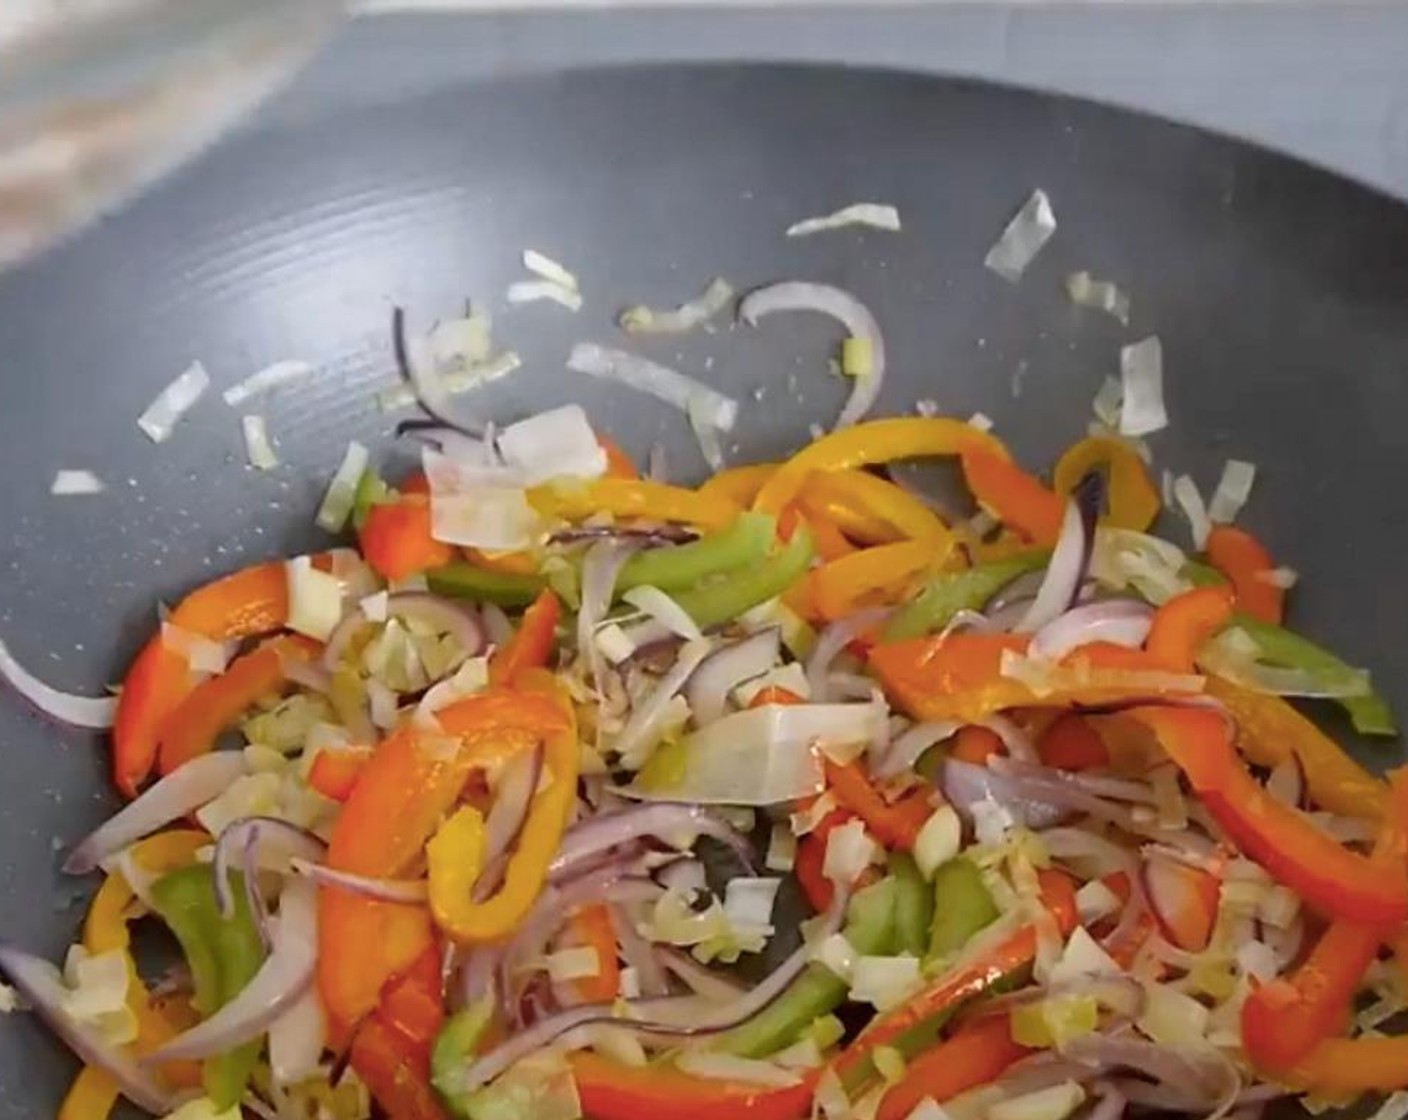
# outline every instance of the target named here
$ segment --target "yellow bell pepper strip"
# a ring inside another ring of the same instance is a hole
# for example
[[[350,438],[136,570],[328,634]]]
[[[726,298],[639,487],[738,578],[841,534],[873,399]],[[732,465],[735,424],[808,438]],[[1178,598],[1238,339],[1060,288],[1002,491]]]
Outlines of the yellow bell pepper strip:
[[[1244,1002],[1240,1018],[1243,1048],[1254,1067],[1274,1075],[1288,1070],[1310,1054],[1319,1043],[1343,1030],[1355,996],[1371,963],[1377,958],[1380,945],[1394,934],[1397,928],[1337,920],[1327,927],[1307,957],[1289,975],[1274,977],[1253,990]],[[1384,877],[1402,879],[1408,867],[1408,771],[1399,769],[1390,778],[1392,806],[1376,841],[1371,861]]]
[[[584,1115],[594,1120],[636,1120],[667,1116],[674,1120],[800,1120],[809,1115],[817,1074],[816,1070],[798,1070],[798,1083],[781,1087],[686,1074],[666,1064],[627,1066],[587,1050],[568,1055]]]
[[[473,901],[463,873],[442,873],[438,883],[434,873],[437,861],[444,866],[457,857],[466,865],[471,862],[474,847],[483,843],[474,836],[475,825],[463,809],[450,822],[460,821],[446,840],[439,860],[432,854],[430,890],[430,905],[437,925],[455,941],[471,944],[499,940],[511,933],[531,908],[542,888],[575,804],[580,750],[571,704],[562,696],[555,700],[562,724],[547,736],[544,763],[551,779],[547,787],[534,796],[499,890],[481,903]],[[533,696],[539,703],[554,703],[546,695]],[[545,685],[556,693],[555,682]]]
[[[1209,562],[1231,582],[1236,592],[1238,606],[1241,611],[1266,623],[1278,625],[1283,619],[1285,592],[1267,579],[1274,566],[1270,555],[1261,543],[1245,530],[1230,525],[1215,525],[1207,537],[1206,551]]]
[[[1016,529],[1036,544],[1051,547],[1059,538],[1066,501],[1008,458],[980,450],[964,451],[961,460],[965,479],[978,505],[1004,525]]]
[[[890,620],[884,631],[885,641],[896,641],[943,629],[960,610],[979,610],[1004,587],[1020,576],[1043,566],[1049,559],[1050,551],[1029,549],[1011,557],[958,572],[944,572],[932,577],[916,597]]]
[[[1330,812],[1379,821],[1386,810],[1388,790],[1386,785],[1355,762],[1343,749],[1283,698],[1249,690],[1215,676],[1207,677],[1206,694],[1221,703],[1237,726],[1237,746],[1253,763],[1270,769],[1292,757],[1298,758],[1312,802]]]
[[[166,717],[195,685],[184,658],[166,647],[159,633],[148,642],[128,671],[118,701],[113,731],[114,782],[125,797],[134,797],[157,761],[158,745]],[[248,568],[217,580],[191,593],[169,614],[172,625],[217,641],[253,636],[282,628],[287,618],[287,589],[284,563],[270,562]],[[325,569],[331,560],[320,555],[314,562]]]
[[[764,558],[777,530],[776,520],[769,516],[753,513],[741,513],[726,528],[686,544],[651,549],[635,553],[623,565],[615,586],[618,593],[643,585],[655,586],[667,592],[693,587],[706,580],[740,568],[753,566]]]
[[[55,1120],[106,1120],[116,1104],[120,1092],[111,1076],[101,1068],[93,1066],[84,1066],[74,1080],[62,1101]]]
[[[804,483],[798,499],[804,511],[818,513],[837,523],[847,534],[864,543],[881,544],[907,538],[944,544],[952,540],[952,534],[942,519],[921,500],[894,483],[863,470],[814,471]]]
[[[751,506],[759,491],[776,472],[778,464],[755,464],[728,468],[715,474],[698,487],[698,493],[706,498],[727,500],[743,509]]]
[[[730,622],[748,610],[782,594],[805,574],[813,556],[813,545],[810,531],[800,525],[786,545],[752,567],[727,573],[716,580],[679,592],[675,597],[677,603],[704,629]]]
[[[812,535],[817,555],[822,561],[829,562],[851,555],[858,551],[836,523],[817,513],[806,513],[799,515],[805,522]],[[788,511],[784,511],[784,523],[788,515]]]
[[[776,515],[793,502],[812,472],[846,470],[911,458],[958,455],[969,449],[977,449],[1002,458],[1007,458],[1006,448],[994,437],[965,422],[949,418],[908,417],[873,420],[833,432],[813,442],[783,464],[761,489],[752,504],[755,510]]]
[[[166,775],[188,761],[213,749],[218,736],[256,702],[280,689],[285,682],[284,659],[310,660],[321,650],[320,644],[298,635],[281,635],[234,661],[226,671],[199,684],[178,704],[163,722],[158,759],[160,773]]]
[[[1053,471],[1053,487],[1057,494],[1069,495],[1090,471],[1103,467],[1107,476],[1106,495],[1108,510],[1102,521],[1106,525],[1143,532],[1154,522],[1161,508],[1160,497],[1139,454],[1125,441],[1101,436],[1093,436],[1077,442],[1060,457]]]
[[[825,563],[811,575],[811,591],[813,604],[824,618],[834,620],[853,613],[862,606],[871,605],[876,596],[887,603],[899,597],[914,578],[936,567],[946,559],[953,546],[951,538],[945,545],[927,540],[910,540],[864,549]]]
[[[472,771],[531,747],[545,736],[558,736],[571,726],[557,702],[529,693],[499,689],[486,691],[446,707],[436,714],[441,730],[435,735],[411,725],[396,730],[376,749],[335,822],[329,845],[327,865],[357,874],[387,878],[402,876],[418,859],[443,816],[456,804]],[[406,970],[433,942],[432,921],[426,907],[380,902],[333,886],[319,890],[319,943],[317,984],[329,1017],[334,1045],[345,1044],[353,1027],[377,1006],[384,984]]]
[[[723,496],[706,494],[657,482],[604,478],[582,485],[547,485],[529,491],[529,501],[540,513],[573,521],[605,513],[624,519],[640,519],[689,524],[705,529],[721,529],[733,521],[741,507]]]
[[[1142,707],[1129,710],[1131,715],[1150,728],[1166,752],[1185,774],[1202,804],[1240,850],[1324,917],[1389,925],[1408,919],[1408,876],[1385,876],[1370,859],[1343,846],[1297,811],[1273,798],[1252,776],[1235,752],[1226,718],[1218,711],[1191,708]]]
[[[426,846],[427,872],[431,910],[438,924],[444,927],[449,923],[449,915],[461,899],[468,899],[482,869],[485,840],[485,823],[483,815],[473,807],[467,805],[461,807],[442,823]]]
[[[1173,597],[1156,610],[1145,646],[1147,652],[1174,671],[1188,673],[1195,672],[1195,657],[1202,645],[1225,626],[1232,613],[1233,596],[1227,587],[1196,588]]]

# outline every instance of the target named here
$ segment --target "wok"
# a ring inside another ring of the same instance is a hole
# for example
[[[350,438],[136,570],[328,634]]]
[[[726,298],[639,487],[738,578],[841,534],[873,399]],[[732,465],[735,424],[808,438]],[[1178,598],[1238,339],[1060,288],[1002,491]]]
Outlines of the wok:
[[[983,411],[1028,465],[1042,465],[1086,429],[1091,399],[1124,343],[1156,332],[1163,340],[1171,428],[1152,439],[1159,465],[1192,473],[1207,492],[1228,455],[1255,461],[1263,473],[1243,520],[1304,578],[1293,598],[1294,621],[1373,673],[1401,714],[1408,711],[1408,585],[1401,575],[1408,514],[1400,488],[1408,472],[1408,209],[1349,182],[1240,143],[1090,104],[981,85],[879,72],[727,66],[572,73],[450,88],[425,96],[258,121],[131,207],[51,254],[0,280],[0,634],[22,660],[60,687],[86,691],[115,680],[155,622],[155,602],[242,563],[324,543],[311,514],[349,436],[385,450],[394,419],[377,412],[373,391],[396,380],[388,329],[393,304],[423,324],[473,298],[494,307],[498,336],[523,354],[526,368],[473,399],[480,414],[505,419],[575,400],[636,455],[663,441],[674,474],[696,477],[704,468],[682,418],[655,402],[563,369],[572,341],[615,341],[614,314],[628,302],[678,303],[716,274],[743,286],[794,276],[843,285],[878,310],[892,358],[880,412],[906,411],[926,396],[954,415]],[[103,743],[44,724],[9,694],[0,698],[0,932],[51,957],[71,938],[92,884],[59,876],[60,851],[113,809]],[[766,325],[641,344],[641,351],[707,378],[745,402],[731,458],[780,456],[833,417],[845,390],[824,372],[834,337],[824,322],[800,315]],[[17,1120],[50,1117],[75,1066],[36,1021],[0,1019],[0,1114]],[[237,415],[217,391],[285,357],[315,362],[318,374],[262,403],[284,464],[266,475],[246,468]],[[981,267],[988,245],[1034,186],[1049,192],[1061,228],[1019,285],[1012,286]],[[581,274],[587,307],[576,317],[548,304],[506,310],[501,299],[527,246],[549,252]],[[157,390],[198,357],[216,388],[161,447],[147,442],[134,421]],[[904,233],[846,232],[788,241],[788,223],[862,198],[897,204]],[[1131,327],[1068,303],[1061,278],[1078,268],[1118,280],[1134,297]],[[99,497],[52,499],[48,483],[61,467],[93,469],[108,485]],[[1378,767],[1399,758],[1397,745],[1375,745],[1363,756]]]

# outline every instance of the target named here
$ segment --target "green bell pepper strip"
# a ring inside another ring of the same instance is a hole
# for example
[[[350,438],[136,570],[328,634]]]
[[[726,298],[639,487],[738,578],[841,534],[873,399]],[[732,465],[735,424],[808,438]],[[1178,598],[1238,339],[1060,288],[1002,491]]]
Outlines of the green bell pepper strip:
[[[374,469],[367,467],[363,472],[359,479],[355,490],[351,516],[351,521],[354,529],[361,530],[372,507],[395,498],[397,491],[387,484]]]
[[[722,1035],[717,1042],[717,1048],[733,1055],[750,1058],[764,1057],[788,1046],[804,1033],[816,1019],[829,1013],[844,1002],[849,990],[847,982],[819,962],[812,962],[783,994],[756,1016]],[[894,877],[888,877],[857,892],[849,903],[843,935],[859,955],[885,955],[893,949],[898,888]]]
[[[946,862],[936,869],[933,882],[933,919],[929,934],[926,963],[940,960],[960,950],[972,936],[988,926],[1000,916],[1000,912],[988,889],[976,864],[966,857],[959,856]]]
[[[916,596],[892,618],[884,630],[883,639],[888,642],[917,637],[942,628],[961,610],[979,610],[1005,586],[1020,576],[1040,568],[1049,560],[1050,550],[1033,550],[959,572],[943,573],[931,578]]]
[[[430,592],[452,598],[490,602],[502,607],[522,607],[531,604],[543,590],[545,582],[541,576],[494,571],[461,561],[455,561],[425,573]]]
[[[764,514],[745,512],[737,517],[729,527],[686,544],[637,552],[624,563],[616,583],[617,594],[638,586],[650,585],[668,591],[688,589],[705,580],[762,561],[775,535],[776,524],[773,518]]]
[[[1226,584],[1227,580],[1219,571],[1208,564],[1194,560],[1186,560],[1179,573],[1182,578],[1186,579],[1196,587],[1218,586]]]
[[[193,1006],[207,1017],[233,999],[256,976],[266,954],[254,918],[248,906],[240,873],[232,873],[230,887],[236,905],[230,919],[222,917],[209,866],[195,865],[168,874],[151,885],[151,896],[156,911],[177,938],[190,968],[194,989]],[[262,1048],[263,1038],[258,1038],[203,1062],[203,1089],[219,1112],[238,1106]]]
[[[430,1060],[431,1082],[445,1107],[454,1116],[464,1118],[470,1115],[468,1096],[455,1088],[456,1076],[461,1074],[483,1040],[493,1016],[494,1000],[485,997],[447,1019],[442,1026],[433,1043]]]
[[[716,580],[679,592],[675,597],[677,603],[704,629],[730,622],[750,609],[780,595],[805,573],[813,558],[814,550],[811,534],[800,525],[785,546],[762,561],[735,572],[727,573]]]
[[[894,852],[888,858],[888,868],[896,884],[895,929],[895,951],[923,959],[929,946],[935,905],[933,892],[922,876],[912,856],[905,852]]]

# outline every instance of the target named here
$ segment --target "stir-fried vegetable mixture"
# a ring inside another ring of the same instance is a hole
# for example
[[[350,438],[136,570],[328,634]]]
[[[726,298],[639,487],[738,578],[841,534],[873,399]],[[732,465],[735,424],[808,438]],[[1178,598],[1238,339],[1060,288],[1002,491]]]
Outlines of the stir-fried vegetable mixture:
[[[68,854],[66,871],[105,876],[62,969],[7,944],[0,971],[85,1063],[59,1113],[62,1120],[99,1120],[121,1095],[156,1115],[488,1120],[799,1119],[1111,1119],[1127,1110],[1246,1117],[1281,1095],[1329,1103],[1408,1088],[1408,1041],[1378,1028],[1408,1006],[1408,772],[1372,777],[1283,696],[1332,699],[1364,732],[1393,732],[1369,678],[1281,624],[1285,594],[1266,550],[1244,530],[1217,523],[1196,557],[1149,532],[1162,503],[1137,452],[1113,435],[1081,440],[1042,482],[981,427],[939,416],[869,420],[819,438],[787,461],[726,468],[695,489],[648,479],[571,407],[481,438],[444,438],[416,475],[341,480],[356,546],[255,566],[199,588],[174,607],[127,672],[112,728],[113,779],[130,803]],[[982,515],[953,522],[880,470],[894,459],[956,458]],[[130,926],[162,922],[185,959],[161,980],[138,974]]]

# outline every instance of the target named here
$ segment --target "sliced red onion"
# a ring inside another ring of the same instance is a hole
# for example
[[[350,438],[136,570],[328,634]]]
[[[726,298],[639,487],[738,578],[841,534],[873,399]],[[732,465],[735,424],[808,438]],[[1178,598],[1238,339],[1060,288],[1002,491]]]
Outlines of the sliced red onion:
[[[812,311],[827,315],[841,322],[850,337],[864,341],[870,350],[870,371],[854,378],[855,385],[834,426],[837,430],[855,424],[870,411],[883,386],[886,368],[885,344],[878,322],[868,308],[849,292],[829,285],[797,281],[785,281],[752,291],[741,300],[738,307],[738,318],[753,327],[766,315],[789,311]]]
[[[1306,799],[1307,782],[1303,766],[1298,755],[1292,753],[1272,769],[1265,784],[1266,791],[1273,797],[1285,804],[1294,808],[1308,808]]]
[[[663,967],[685,984],[695,994],[713,1003],[728,1004],[746,994],[747,989],[736,981],[701,964],[688,954],[667,946],[657,946],[656,951]]]
[[[642,525],[626,526],[618,525],[576,526],[565,528],[553,533],[548,539],[550,544],[573,544],[606,540],[626,542],[648,547],[688,543],[698,539],[699,534],[686,526],[667,523],[655,525]]]
[[[281,853],[309,861],[321,860],[326,848],[325,843],[313,833],[279,818],[257,816],[238,819],[227,825],[217,838],[212,865],[215,889],[222,915],[228,919],[234,912],[234,899],[230,890],[229,879],[232,858],[238,857],[245,860],[244,887],[252,913],[258,914],[263,906],[255,876],[250,874],[251,866],[257,871],[258,844],[267,841],[273,842]]]
[[[405,621],[417,620],[450,635],[469,657],[481,653],[485,644],[484,630],[475,612],[464,604],[426,592],[397,592],[388,597],[387,616]]]
[[[216,751],[190,760],[160,780],[94,831],[74,848],[62,867],[67,874],[86,874],[111,855],[139,839],[192,812],[216,797],[245,772],[243,753],[235,751]]]
[[[730,695],[736,686],[773,668],[780,656],[781,630],[775,627],[759,631],[742,640],[715,650],[700,663],[690,678],[685,693],[696,725],[707,724],[723,716],[728,711]]]
[[[579,654],[586,659],[588,670],[588,683],[599,691],[602,687],[603,657],[595,642],[595,630],[606,618],[620,571],[632,551],[627,545],[614,539],[603,539],[592,545],[584,555],[581,571],[581,601],[577,621],[577,646]]]
[[[296,879],[290,881],[282,893],[271,953],[249,983],[235,997],[203,1021],[145,1056],[142,1061],[147,1064],[179,1059],[200,1059],[227,1051],[264,1033],[272,1022],[297,1001],[312,981],[317,951],[317,888],[311,883]]]
[[[1055,787],[1069,787],[1093,796],[1139,804],[1155,804],[1156,796],[1151,786],[1146,782],[1090,772],[1070,772],[1051,767],[1045,767],[1033,761],[998,756],[989,760],[989,767],[997,772],[1019,780],[1029,780]]]
[[[550,874],[555,881],[563,882],[594,857],[643,837],[655,837],[669,842],[682,836],[708,835],[728,846],[750,872],[754,873],[753,854],[747,839],[720,817],[699,805],[662,801],[636,805],[613,813],[599,815],[578,823],[566,831],[550,868]]]
[[[332,686],[331,671],[321,663],[315,664],[297,656],[289,655],[280,649],[279,658],[283,675],[291,683],[322,695],[330,693]]]
[[[1020,632],[1032,632],[1040,630],[1074,605],[1090,562],[1103,487],[1100,477],[1092,473],[1079,483],[1066,505],[1060,534],[1036,597],[1013,629]]]
[[[891,779],[911,770],[920,757],[933,746],[952,737],[964,724],[960,721],[937,721],[915,724],[893,739],[887,751],[875,769],[875,776],[882,780]]]
[[[1050,856],[1057,861],[1081,860],[1089,863],[1083,870],[1097,878],[1121,870],[1132,878],[1137,872],[1138,860],[1133,851],[1090,830],[1076,827],[1056,827],[1040,832],[1040,837]]]
[[[67,990],[60,972],[53,964],[7,943],[0,943],[0,971],[51,1029],[86,1065],[102,1069],[111,1076],[122,1094],[138,1107],[154,1115],[165,1116],[177,1106],[177,1098],[122,1050],[106,1041],[97,1030],[74,1019],[63,1008]]]
[[[327,1020],[320,997],[313,986],[309,986],[295,1002],[268,1026],[268,1056],[272,1075],[277,1085],[286,1086],[300,1082],[314,1075],[327,1043]]]
[[[652,692],[636,704],[624,727],[609,743],[610,749],[619,756],[623,764],[638,768],[644,760],[641,756],[658,740],[663,720],[668,718],[671,700],[683,689],[690,677],[712,650],[711,644],[708,640],[689,641],[683,646],[675,663],[659,680]]]
[[[1068,1041],[1060,1050],[1067,1058],[1098,1069],[1126,1068],[1140,1073],[1173,1090],[1200,1099],[1201,1109],[1176,1109],[1182,1111],[1212,1110],[1219,1113],[1231,1108],[1242,1088],[1241,1078],[1232,1062],[1220,1050],[1210,1047],[1203,1050],[1191,1051],[1165,1046],[1128,1035],[1091,1034]],[[1136,1099],[1122,1083],[1121,1088],[1132,1100]]]
[[[488,1083],[520,1059],[548,1045],[572,1029],[599,1022],[609,1022],[643,1034],[668,1037],[697,1037],[729,1030],[763,1011],[792,984],[810,961],[814,946],[804,942],[766,979],[738,999],[708,1015],[696,1016],[687,1024],[651,1020],[652,1011],[660,1008],[661,1000],[618,1001],[585,1005],[550,1017],[517,1034],[450,1077],[455,1093],[470,1092]],[[850,892],[838,889],[824,916],[817,936],[825,938],[840,930]],[[622,1018],[623,1010],[640,1018]]]
[[[336,669],[357,637],[374,624],[358,609],[353,609],[346,612],[328,637],[321,658],[322,667],[330,671]]]
[[[1038,753],[1032,737],[1010,719],[1002,715],[994,714],[978,721],[978,725],[996,734],[1001,741],[1010,759],[1024,763],[1035,763]]]
[[[669,980],[663,947],[657,947],[640,934],[632,917],[633,904],[616,903],[610,906],[611,921],[620,947],[622,959],[636,972],[640,995],[649,998],[664,996],[669,993]]]
[[[434,366],[433,355],[415,352],[425,348],[413,346],[407,334],[404,309],[398,306],[393,309],[392,331],[394,356],[402,375],[411,386],[420,405],[430,417],[449,428],[476,439],[483,435],[483,425],[457,416],[449,393]]]
[[[517,753],[504,767],[493,802],[486,819],[482,870],[471,893],[475,901],[483,901],[497,888],[502,878],[508,851],[519,836],[541,777],[544,760],[544,749],[540,743],[531,751]]]
[[[426,881],[421,879],[382,879],[363,876],[295,858],[291,862],[292,869],[298,874],[325,886],[335,887],[376,900],[396,903],[415,904],[424,902],[428,896],[428,887]]]
[[[1117,599],[1077,605],[1044,626],[1034,635],[1028,649],[1029,656],[1057,662],[1075,649],[1093,642],[1108,642],[1128,648],[1140,648],[1147,637],[1152,624],[1153,610],[1146,604],[1135,600]]]
[[[826,691],[830,700],[840,702],[868,699],[880,693],[880,688],[875,679],[862,674],[833,671],[826,676]]]
[[[472,950],[460,973],[459,990],[461,1005],[468,1008],[487,996],[494,995],[495,976],[502,960],[502,950],[494,946],[480,946]]]
[[[1097,1099],[1095,1104],[1085,1115],[1085,1120],[1121,1120],[1129,1103],[1127,1098],[1114,1085],[1102,1085],[1097,1091]]]
[[[486,602],[480,605],[480,614],[488,642],[496,648],[504,646],[513,636],[513,626],[504,610],[496,604]]]
[[[995,772],[985,767],[947,757],[942,763],[941,782],[944,795],[958,811],[971,817],[975,804],[987,801],[996,803],[1012,814],[1015,821],[1027,828],[1038,829],[1050,827],[1071,814],[1072,808],[1067,804],[1034,796],[1018,781]]]
[[[832,664],[850,642],[867,630],[884,622],[891,612],[890,608],[874,608],[857,612],[831,623],[821,631],[804,665],[811,694],[811,702],[824,703],[831,699],[829,676]]]
[[[58,690],[39,679],[22,666],[4,643],[0,640],[0,676],[23,697],[48,717],[74,727],[106,731],[112,727],[118,699],[112,696],[96,698],[76,695]]]

